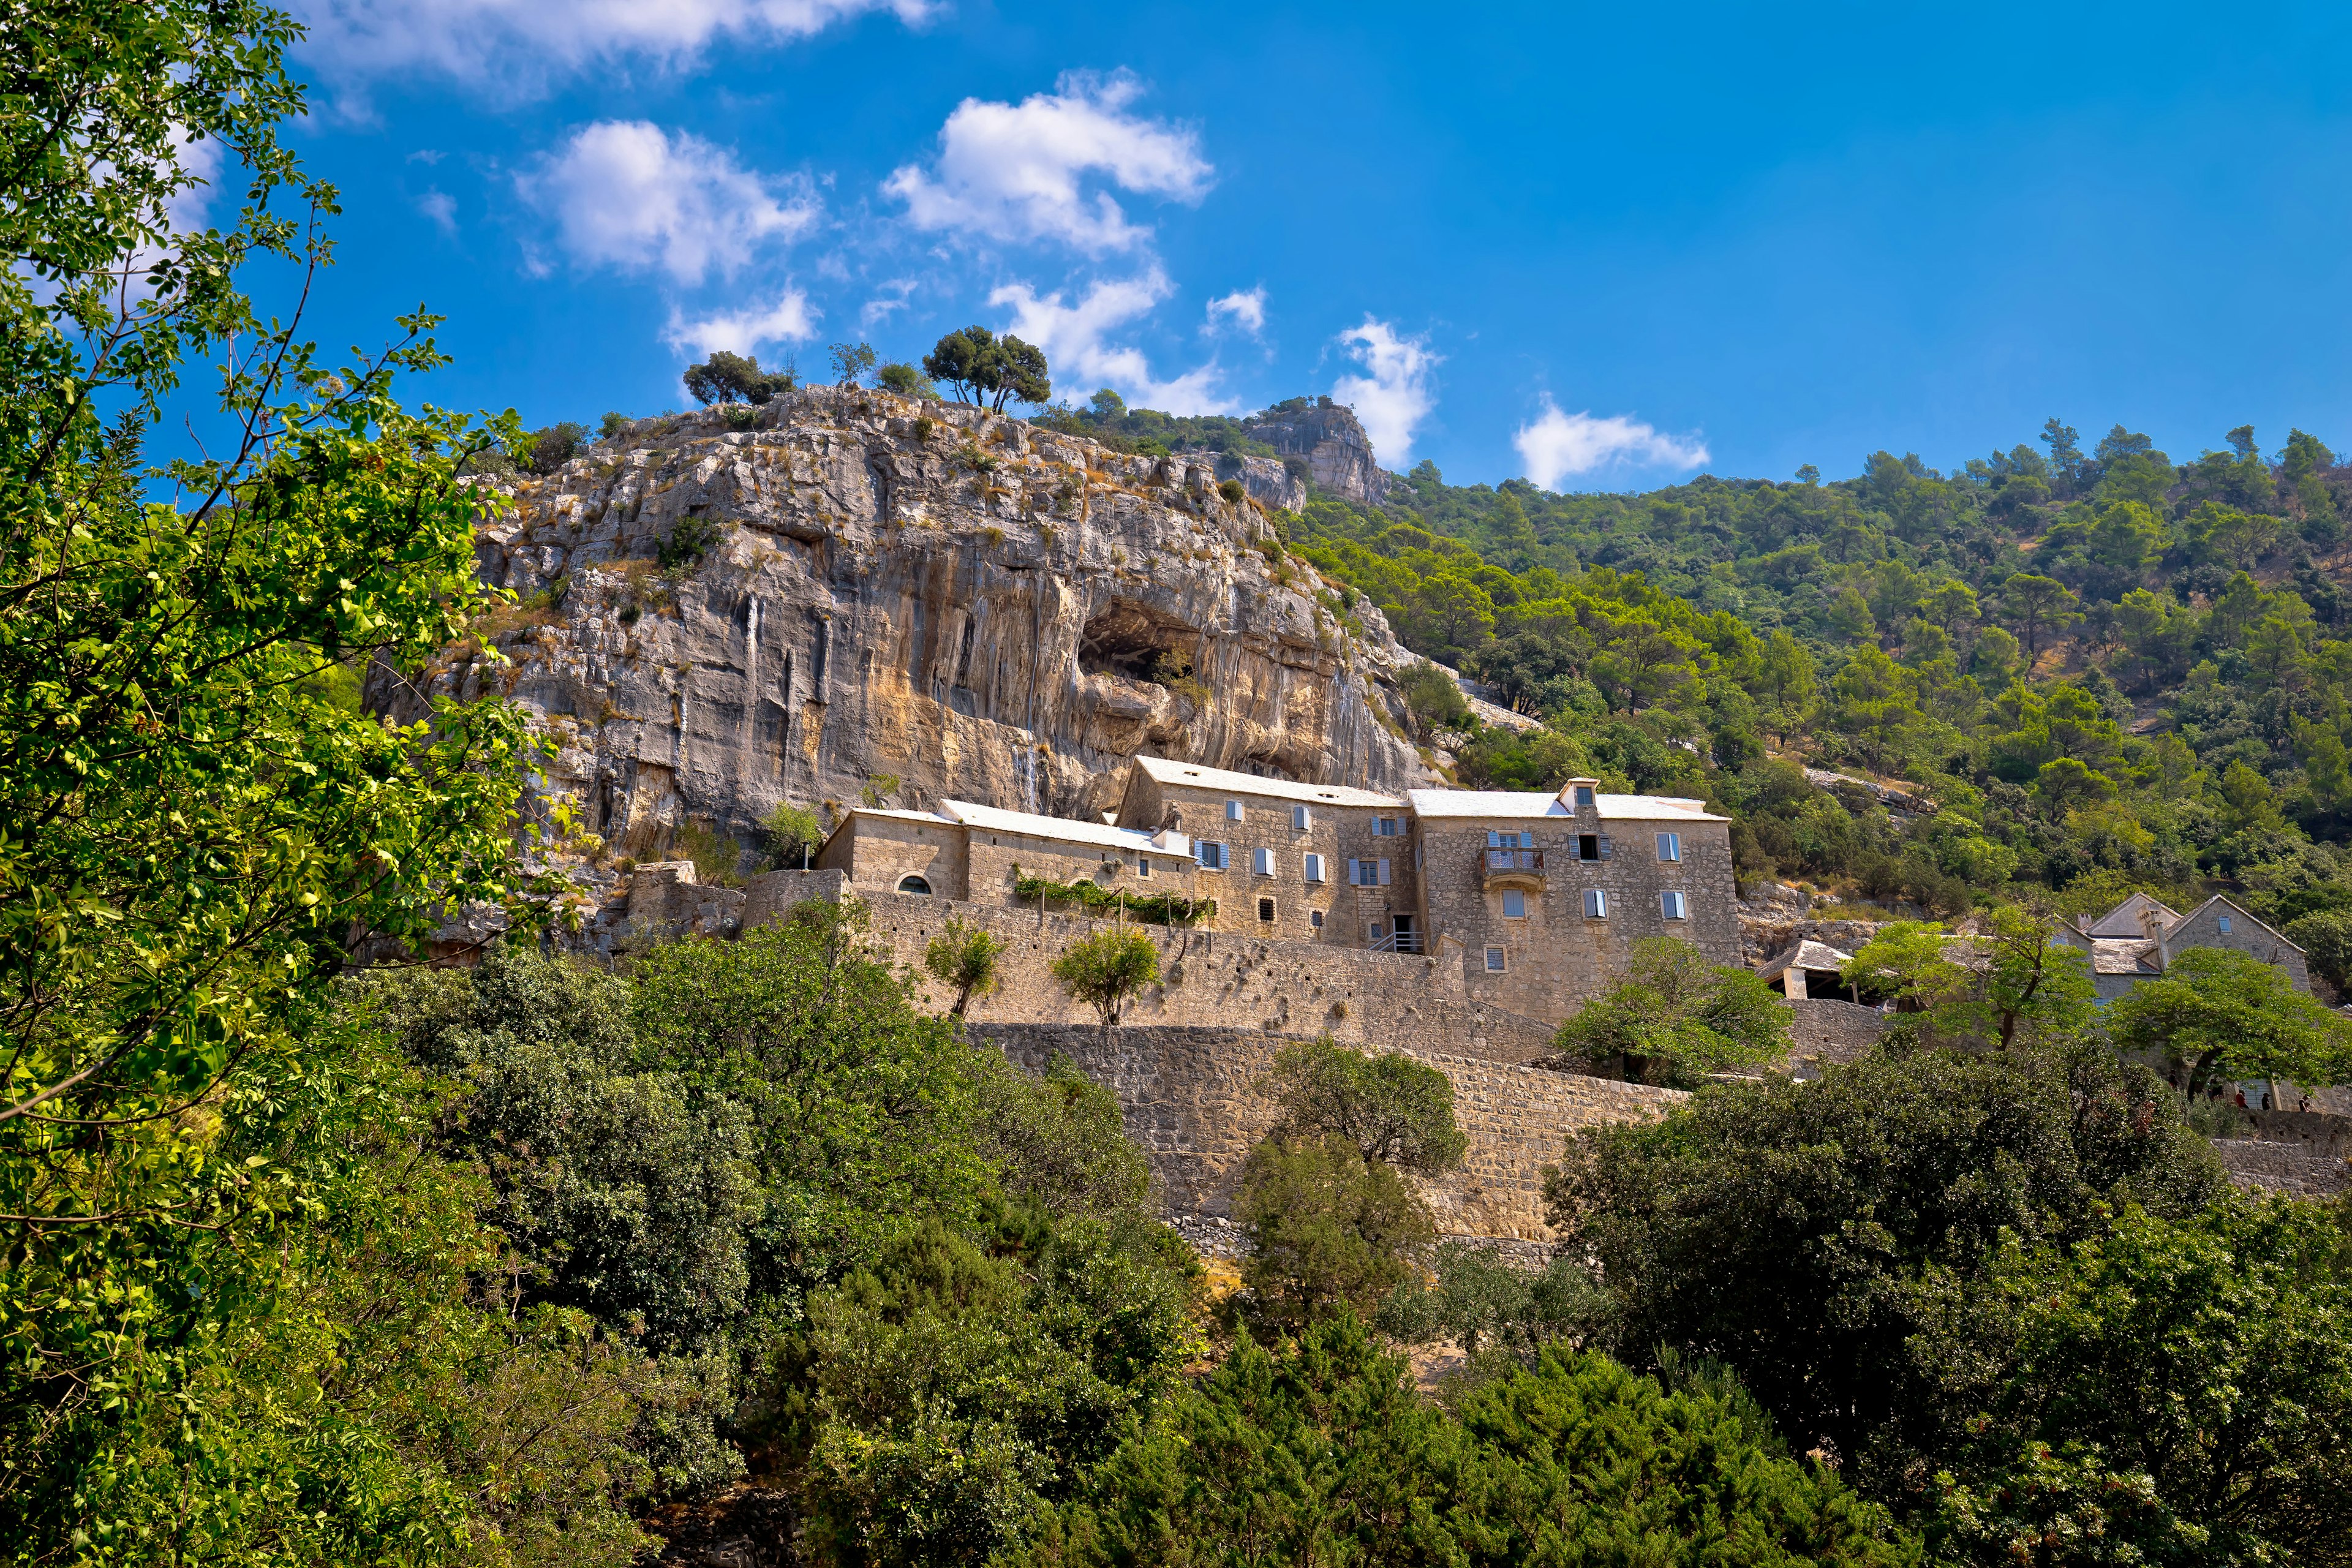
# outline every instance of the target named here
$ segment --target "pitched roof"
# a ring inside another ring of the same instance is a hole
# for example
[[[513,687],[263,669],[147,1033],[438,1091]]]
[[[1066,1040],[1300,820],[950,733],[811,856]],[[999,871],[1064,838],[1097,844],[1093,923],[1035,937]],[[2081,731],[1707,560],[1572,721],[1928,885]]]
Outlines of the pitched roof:
[[[941,810],[955,822],[979,830],[1013,833],[1066,842],[1085,844],[1143,854],[1188,852],[1160,845],[1150,833],[1092,822],[1009,811],[951,799],[940,801]]]
[[[2086,935],[2095,938],[2132,939],[2152,935],[2154,931],[2180,920],[2179,913],[2146,893],[2136,892],[2096,920],[2081,928]]]
[[[2220,905],[2256,927],[2281,944],[2300,953],[2305,951],[2267,923],[2225,896],[2217,894],[2179,918],[2175,923],[2166,928],[2164,938],[2168,952],[2174,935],[2215,905]]]
[[[1332,805],[1371,807],[1402,807],[1406,802],[1395,796],[1339,784],[1298,784],[1199,764],[1139,755],[1134,759],[1134,765],[1157,783],[1191,788]]]
[[[1768,961],[1759,972],[1759,977],[1769,980],[1792,968],[1807,971],[1835,971],[1851,961],[1852,955],[1813,939],[1803,939],[1777,957]]]
[[[1418,789],[1407,791],[1407,798],[1417,816],[1434,818],[1481,818],[1518,819],[1574,816],[1574,811],[1551,793]],[[1710,815],[1701,801],[1679,797],[1612,794],[1595,794],[1597,815],[1604,820],[1728,822],[1729,818]]]

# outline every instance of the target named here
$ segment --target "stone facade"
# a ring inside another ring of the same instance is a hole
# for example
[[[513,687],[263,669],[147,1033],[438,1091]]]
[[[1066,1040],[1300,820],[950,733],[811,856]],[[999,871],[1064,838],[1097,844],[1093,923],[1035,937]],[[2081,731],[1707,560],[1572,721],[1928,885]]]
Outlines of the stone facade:
[[[1150,1153],[1170,1208],[1179,1214],[1227,1215],[1247,1152],[1277,1119],[1277,1109],[1258,1087],[1280,1049],[1305,1037],[1226,1027],[1176,1027],[1123,1025],[1106,1038],[1099,1028],[982,1022],[972,1030],[1031,1070],[1042,1070],[1057,1053],[1119,1097],[1129,1133]],[[1424,1186],[1446,1232],[1548,1240],[1541,1203],[1542,1169],[1559,1162],[1567,1136],[1584,1128],[1654,1117],[1688,1098],[1676,1091],[1416,1050],[1413,1054],[1444,1072],[1454,1086],[1456,1117],[1471,1142],[1463,1170]]]
[[[898,891],[911,879],[922,885],[919,890],[947,899],[967,899],[970,879],[966,835],[959,826],[928,815],[887,810],[857,809],[815,856],[816,868],[839,871],[860,889]]]
[[[2310,991],[2307,962],[2301,948],[2222,895],[2210,899],[2184,917],[2145,894],[2136,894],[2100,918],[2061,927],[2056,939],[2085,952],[2098,998],[2103,1004],[2128,994],[2137,984],[2162,976],[2181,953],[2199,947],[2239,951],[2285,972],[2298,990]]]

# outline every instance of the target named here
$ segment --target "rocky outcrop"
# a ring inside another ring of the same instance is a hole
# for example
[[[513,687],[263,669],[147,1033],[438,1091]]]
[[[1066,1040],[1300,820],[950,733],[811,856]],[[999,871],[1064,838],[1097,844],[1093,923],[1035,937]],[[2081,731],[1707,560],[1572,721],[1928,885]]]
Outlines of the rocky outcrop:
[[[1352,409],[1324,397],[1314,400],[1297,399],[1269,408],[1244,424],[1244,432],[1254,439],[1265,442],[1287,458],[1303,459],[1307,477],[1318,487],[1366,505],[1384,504],[1391,477],[1380,468],[1368,437]]]
[[[478,531],[480,574],[518,598],[413,681],[377,670],[369,695],[379,709],[411,717],[435,694],[501,690],[533,711],[560,745],[547,776],[617,852],[643,858],[672,848],[688,820],[742,837],[778,802],[921,805],[944,795],[1058,815],[1087,815],[1113,805],[1124,762],[1139,751],[1300,780],[1397,790],[1428,781],[1428,771],[1402,735],[1394,676],[1411,661],[1374,609],[1360,605],[1351,633],[1318,596],[1328,585],[1281,549],[1259,503],[1225,500],[1209,461],[1129,456],[982,410],[854,389],[807,388],[769,405],[641,422],[549,474],[506,483],[513,505]]]
[[[1308,498],[1306,484],[1282,459],[1232,453],[1200,450],[1179,454],[1189,460],[1210,463],[1217,480],[1241,479],[1248,498],[1264,509],[1295,513],[1303,510]]]

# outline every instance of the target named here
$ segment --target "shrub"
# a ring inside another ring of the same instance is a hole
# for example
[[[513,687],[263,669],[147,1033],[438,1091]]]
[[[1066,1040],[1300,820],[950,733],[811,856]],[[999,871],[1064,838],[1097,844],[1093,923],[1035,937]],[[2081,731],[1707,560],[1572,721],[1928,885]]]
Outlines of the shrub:
[[[1104,930],[1072,944],[1052,963],[1052,973],[1072,999],[1095,1006],[1101,1019],[1106,1043],[1126,1004],[1160,978],[1158,950],[1150,939],[1139,933]]]
[[[1274,1069],[1257,1087],[1278,1100],[1286,1113],[1271,1136],[1295,1141],[1337,1138],[1356,1149],[1360,1158],[1430,1175],[1459,1166],[1468,1142],[1454,1121],[1451,1082],[1440,1069],[1401,1052],[1371,1054],[1339,1045],[1327,1037],[1286,1047],[1277,1055]]]
[[[656,562],[665,571],[695,565],[725,537],[726,528],[720,521],[700,513],[692,513],[677,520],[667,536],[657,546]]]
[[[972,997],[992,993],[1001,984],[1001,957],[1006,943],[983,928],[968,923],[959,917],[950,917],[942,931],[927,945],[923,967],[937,981],[955,994],[949,1015],[961,1019]]]
[[[1236,478],[1224,479],[1218,485],[1218,491],[1228,502],[1239,505],[1246,497],[1246,488],[1242,480]]]
[[[1265,1323],[1290,1331],[1346,1309],[1367,1316],[1411,1274],[1412,1257],[1434,1237],[1434,1225],[1426,1206],[1389,1164],[1366,1162],[1353,1142],[1335,1136],[1290,1142],[1270,1138],[1260,1142],[1246,1159],[1234,1209],[1253,1247],[1241,1273],[1253,1294],[1251,1314]]]
[[[586,442],[589,433],[584,426],[572,422],[563,422],[537,430],[526,437],[521,454],[521,461],[531,472],[541,475],[552,473],[572,458]]]

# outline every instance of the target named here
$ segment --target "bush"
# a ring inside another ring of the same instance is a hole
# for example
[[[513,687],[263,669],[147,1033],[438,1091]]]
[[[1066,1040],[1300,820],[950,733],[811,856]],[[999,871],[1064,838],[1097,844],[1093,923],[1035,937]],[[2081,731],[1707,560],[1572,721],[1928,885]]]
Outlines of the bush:
[[[1263,1323],[1289,1331],[1347,1309],[1368,1317],[1411,1273],[1412,1259],[1435,1236],[1428,1208],[1390,1164],[1366,1162],[1355,1145],[1341,1137],[1288,1142],[1269,1139],[1255,1147],[1245,1163],[1234,1209],[1253,1247],[1241,1272],[1253,1295],[1250,1314]]]
[[[1297,1142],[1336,1138],[1353,1147],[1363,1161],[1382,1163],[1424,1174],[1436,1174],[1458,1166],[1468,1143],[1454,1120],[1452,1084],[1441,1070],[1402,1052],[1370,1054],[1324,1038],[1283,1047],[1270,1074],[1256,1086],[1285,1106],[1285,1117],[1269,1136]]]
[[[796,861],[805,863],[811,855],[824,844],[826,835],[820,818],[812,811],[782,801],[761,820],[761,828],[770,850],[780,865]]]
[[[877,385],[902,395],[937,401],[940,395],[936,387],[915,365],[900,362],[880,365],[876,374]]]
[[[1246,497],[1246,487],[1239,478],[1232,478],[1223,481],[1217,486],[1220,495],[1229,502],[1238,506]]]
[[[531,472],[541,475],[551,474],[571,459],[587,443],[588,432],[584,426],[572,422],[563,422],[532,432],[525,440],[521,461]]]
[[[726,526],[719,521],[698,512],[678,518],[668,534],[656,547],[656,563],[667,571],[695,565],[726,537]]]

